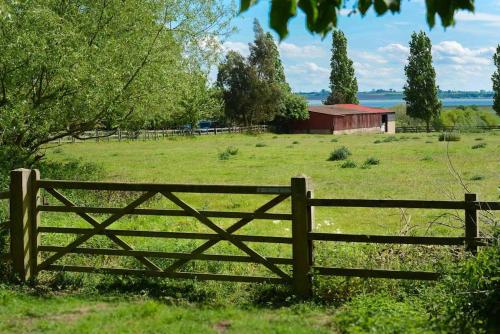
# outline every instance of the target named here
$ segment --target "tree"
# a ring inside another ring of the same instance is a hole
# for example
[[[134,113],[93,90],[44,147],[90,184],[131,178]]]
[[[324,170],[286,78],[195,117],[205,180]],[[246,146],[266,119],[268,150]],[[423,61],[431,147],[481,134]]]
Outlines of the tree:
[[[403,90],[404,99],[406,102],[407,113],[409,116],[423,120],[426,124],[427,131],[429,132],[431,121],[437,119],[439,115],[441,107],[441,103],[438,98],[438,88],[435,82],[436,74],[432,63],[431,42],[426,33],[422,31],[418,33],[414,32],[411,37],[410,45],[410,53],[408,59],[408,63],[405,67],[405,71],[407,80]]]
[[[337,104],[358,104],[359,102],[357,96],[358,90],[358,86],[354,71],[353,63],[347,54],[347,39],[341,30],[334,30],[332,36],[332,47],[330,83],[330,94],[324,102],[324,104],[330,105]]]
[[[239,53],[235,51],[229,51],[226,56],[224,61],[219,65],[216,85],[220,89],[224,102],[224,111],[227,119],[232,122],[248,124],[252,116],[250,107],[251,103],[250,93],[251,87],[250,88],[252,70],[246,59]]]
[[[496,53],[495,53],[493,57],[495,67],[496,65],[496,70],[492,76],[493,85],[494,99],[493,104],[493,108],[500,117],[500,43],[497,47]]]
[[[225,103],[225,114],[230,121],[246,125],[276,120],[281,122],[285,122],[290,119],[300,119],[308,116],[306,103],[303,98],[293,96],[291,89],[286,80],[283,66],[280,59],[278,48],[271,34],[265,33],[256,19],[254,23],[255,41],[249,45],[250,55],[246,60],[241,54],[234,52],[229,52],[224,61],[219,67],[217,86],[221,89]]]
[[[178,93],[188,89],[188,79],[193,74],[206,69],[211,49],[200,46],[200,41],[226,31],[231,11],[214,1],[168,0],[151,1],[133,0],[128,1],[114,0],[102,1],[80,0],[40,0],[24,1],[4,0],[0,12],[0,161],[9,163],[4,169],[29,165],[44,155],[40,148],[51,141],[68,135],[77,137],[84,131],[100,127],[114,129],[131,117],[149,119],[168,113],[172,106],[178,105],[182,95]]]
[[[297,8],[305,14],[306,18],[306,27],[308,31],[325,36],[330,31],[337,26],[337,17],[342,9],[348,8],[348,0],[279,0],[271,2],[270,15],[270,27],[277,32],[281,39],[285,38],[288,34],[288,21],[297,15]],[[438,0],[434,1],[426,1],[427,21],[429,27],[434,27],[436,14],[440,17],[442,26],[446,27],[454,25],[454,13],[460,10],[474,11],[474,0]],[[397,13],[401,12],[401,4],[402,0],[361,0],[357,1],[353,1],[352,9],[352,13],[360,12],[363,17],[372,6],[378,16],[382,15],[388,12]],[[246,11],[251,6],[256,4],[259,0],[240,0],[240,12]]]

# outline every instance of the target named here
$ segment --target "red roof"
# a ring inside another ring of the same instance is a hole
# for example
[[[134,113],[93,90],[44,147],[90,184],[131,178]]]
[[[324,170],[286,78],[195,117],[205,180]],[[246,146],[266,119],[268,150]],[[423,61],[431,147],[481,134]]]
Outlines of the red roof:
[[[344,116],[344,115],[361,114],[370,114],[374,113],[381,114],[394,113],[393,111],[385,109],[379,108],[375,108],[353,104],[337,104],[335,105],[327,105],[313,106],[309,106],[308,109],[311,112],[333,115]]]

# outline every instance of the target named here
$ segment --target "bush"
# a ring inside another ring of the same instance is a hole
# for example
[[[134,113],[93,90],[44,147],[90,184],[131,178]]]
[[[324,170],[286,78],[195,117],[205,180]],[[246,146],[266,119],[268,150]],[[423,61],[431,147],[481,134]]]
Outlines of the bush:
[[[451,132],[445,132],[440,134],[438,140],[441,141],[449,141],[447,142],[454,141],[460,141],[461,138],[460,134]]]
[[[341,166],[341,168],[356,168],[357,166],[356,162],[352,160],[348,160],[344,162]]]
[[[430,312],[433,316],[433,320],[440,331],[448,333],[497,333],[500,326],[500,281],[499,277],[500,267],[500,231],[498,227],[494,233],[492,246],[481,248],[476,256],[472,256],[452,269],[450,274],[445,276],[435,288],[428,294],[430,301],[426,303],[437,308]]]
[[[339,309],[335,316],[335,321],[339,327],[341,333],[353,334],[370,333],[382,333],[386,334],[407,333],[433,333],[428,327],[428,316],[422,306],[412,301],[397,301],[390,297],[376,294],[377,295],[359,295]]]
[[[237,155],[239,151],[238,148],[237,148],[233,146],[229,146],[223,151],[218,153],[219,160],[227,160],[233,156]]]
[[[389,142],[398,141],[399,139],[395,136],[390,136],[385,138],[381,141],[386,143]],[[405,139],[404,137],[403,139]]]
[[[488,145],[485,143],[481,143],[474,145],[471,147],[473,149],[477,149],[484,148]]]
[[[337,149],[336,149],[330,154],[329,161],[333,161],[346,160],[351,154],[350,150],[347,147],[343,146]]]
[[[365,166],[369,166],[378,165],[380,164],[380,160],[378,158],[372,157],[370,157],[366,159],[364,163]]]

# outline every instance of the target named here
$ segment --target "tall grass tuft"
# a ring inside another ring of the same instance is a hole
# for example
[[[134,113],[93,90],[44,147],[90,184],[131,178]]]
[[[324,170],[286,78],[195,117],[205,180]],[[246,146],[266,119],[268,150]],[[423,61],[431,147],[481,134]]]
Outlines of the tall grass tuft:
[[[333,153],[332,151],[328,160],[330,161],[334,161],[345,160],[352,154],[350,151],[346,146],[343,146],[339,148],[334,150]]]

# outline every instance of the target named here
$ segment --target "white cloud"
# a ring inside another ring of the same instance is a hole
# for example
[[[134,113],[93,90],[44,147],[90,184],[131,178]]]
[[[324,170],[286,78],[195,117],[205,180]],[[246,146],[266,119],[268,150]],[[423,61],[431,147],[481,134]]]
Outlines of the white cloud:
[[[433,46],[433,54],[434,58],[437,63],[446,64],[475,65],[488,65],[492,64],[492,56],[495,51],[494,47],[472,49],[464,47],[458,41],[444,41]]]
[[[240,53],[245,56],[249,56],[249,47],[247,43],[230,41],[227,41],[222,44],[222,48],[225,52],[232,51],[236,51]]]
[[[487,23],[487,24],[496,26],[500,26],[500,15],[481,12],[472,13],[470,12],[458,12],[455,16],[456,21],[458,22],[462,21],[477,22]]]
[[[294,58],[320,58],[326,56],[327,53],[325,49],[319,46],[313,45],[298,46],[298,45],[292,43],[282,42],[279,46],[280,53],[283,57]]]

